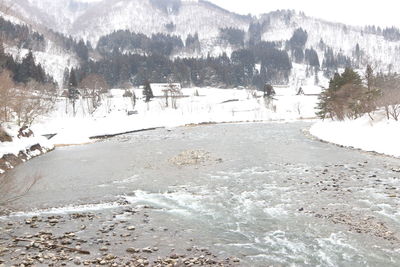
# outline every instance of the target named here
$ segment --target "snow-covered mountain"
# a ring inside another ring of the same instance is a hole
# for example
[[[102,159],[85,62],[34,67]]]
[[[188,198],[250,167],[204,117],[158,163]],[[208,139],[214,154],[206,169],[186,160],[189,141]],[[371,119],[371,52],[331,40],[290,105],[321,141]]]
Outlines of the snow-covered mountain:
[[[389,40],[380,33],[367,31],[363,28],[316,19],[294,11],[276,11],[258,17],[244,16],[230,12],[204,0],[6,0],[13,10],[7,15],[7,19],[18,23],[28,24],[34,29],[42,33],[48,28],[68,36],[70,35],[77,39],[83,39],[95,45],[102,36],[109,34],[118,30],[127,30],[148,35],[159,33],[178,35],[184,40],[190,34],[198,33],[201,44],[201,53],[196,55],[183,52],[175,56],[186,57],[195,56],[218,55],[225,51],[229,55],[235,49],[219,39],[220,29],[230,27],[243,30],[248,34],[250,26],[259,23],[261,31],[261,39],[267,41],[282,41],[282,50],[286,41],[290,39],[296,29],[303,28],[308,34],[306,48],[313,48],[317,51],[321,64],[324,59],[325,48],[321,47],[321,40],[325,47],[331,47],[336,54],[340,53],[354,59],[357,43],[359,50],[360,68],[364,68],[366,64],[371,64],[378,70],[386,71],[390,70],[400,72],[400,40]],[[57,77],[57,81],[61,81],[63,69],[78,64],[77,59],[67,57],[65,51],[58,53],[64,55],[64,61],[68,62],[67,67],[60,64],[53,70],[51,64],[42,60],[47,71]],[[51,54],[57,53],[60,49],[50,40]],[[50,58],[43,54],[39,59]]]
[[[289,40],[295,29],[300,27],[307,31],[309,36],[307,46],[318,49],[321,39],[326,45],[347,56],[352,56],[358,43],[363,56],[363,63],[369,63],[377,65],[380,69],[387,70],[389,67],[400,72],[400,41],[395,42],[386,40],[382,35],[368,33],[362,28],[316,19],[303,14],[290,11],[280,11],[267,14],[259,18],[238,15],[223,9],[209,2],[201,0],[55,0],[6,0],[12,3],[13,10],[36,24],[45,26],[62,33],[86,40],[96,44],[100,37],[118,30],[125,30],[150,35],[154,33],[167,33],[181,36],[183,40],[190,34],[198,33],[203,46],[210,51],[203,51],[203,55],[209,52],[214,54],[230,48],[217,49],[219,32],[220,28],[232,27],[247,31],[251,23],[258,22],[263,24],[262,40],[271,41],[284,41]],[[323,56],[322,49],[318,53],[322,62]]]
[[[260,22],[265,24],[262,39],[266,41],[285,41],[290,39],[296,29],[302,28],[308,32],[308,39],[305,47],[316,49],[319,53],[319,58],[323,59],[322,49],[320,49],[321,39],[326,46],[332,47],[335,52],[341,52],[348,57],[353,58],[358,43],[361,56],[361,67],[370,64],[379,70],[386,71],[390,70],[400,72],[400,40],[396,41],[390,41],[384,38],[383,34],[374,33],[370,33],[361,27],[352,26],[339,23],[334,23],[306,16],[302,13],[298,13],[291,11],[277,11],[265,15],[260,18]]]
[[[183,1],[173,0],[56,0],[7,0],[13,2],[13,9],[34,21],[59,32],[88,40],[96,44],[100,37],[109,34],[116,30],[127,30],[149,34],[165,32],[185,37],[189,34],[197,32],[202,39],[209,39],[218,36],[220,28],[233,27],[247,30],[252,17],[234,14],[206,1],[198,0]],[[167,29],[167,25],[173,25],[173,30]]]

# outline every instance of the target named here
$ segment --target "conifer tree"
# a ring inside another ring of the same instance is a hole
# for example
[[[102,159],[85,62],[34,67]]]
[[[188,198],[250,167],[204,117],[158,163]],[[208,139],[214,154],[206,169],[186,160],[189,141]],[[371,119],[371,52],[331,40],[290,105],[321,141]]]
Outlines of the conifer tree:
[[[154,98],[153,92],[151,88],[150,82],[146,80],[144,90],[143,89],[143,94],[145,97],[145,101],[146,103],[150,102],[151,99]]]
[[[71,69],[68,86],[68,97],[73,107],[73,114],[75,117],[76,113],[76,101],[79,96],[79,92],[77,88],[78,86],[77,78],[76,77],[75,70],[73,69]]]

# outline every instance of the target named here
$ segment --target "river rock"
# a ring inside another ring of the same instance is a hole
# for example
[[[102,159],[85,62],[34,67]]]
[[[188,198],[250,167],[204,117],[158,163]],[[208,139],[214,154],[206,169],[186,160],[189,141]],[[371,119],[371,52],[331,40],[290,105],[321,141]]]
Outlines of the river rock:
[[[137,248],[129,247],[131,248],[127,248],[126,251],[126,252],[131,253],[139,253],[140,251],[140,249],[135,249]]]
[[[81,263],[82,263],[80,258],[74,258],[76,259],[72,262],[76,265],[81,265]]]
[[[57,219],[50,219],[48,222],[51,224],[56,224],[60,221]]]

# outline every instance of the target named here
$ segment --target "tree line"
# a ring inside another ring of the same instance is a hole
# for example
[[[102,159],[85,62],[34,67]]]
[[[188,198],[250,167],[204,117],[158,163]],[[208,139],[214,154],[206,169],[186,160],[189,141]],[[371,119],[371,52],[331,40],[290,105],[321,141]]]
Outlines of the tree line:
[[[256,45],[246,48],[234,51],[230,58],[225,53],[217,57],[210,56],[203,58],[181,58],[171,59],[167,54],[153,53],[149,54],[123,53],[116,49],[108,53],[105,52],[102,59],[97,61],[89,60],[81,65],[76,71],[78,81],[91,74],[96,74],[104,77],[108,84],[113,87],[117,87],[127,82],[131,82],[135,85],[141,85],[147,80],[154,82],[179,82],[185,86],[218,86],[225,87],[248,86],[258,86],[261,88],[266,82],[275,83],[282,83],[286,82],[289,76],[292,66],[289,56],[287,52],[279,49],[276,43],[261,42]],[[256,65],[260,63],[262,68],[257,69]],[[65,77],[66,82],[69,77]]]

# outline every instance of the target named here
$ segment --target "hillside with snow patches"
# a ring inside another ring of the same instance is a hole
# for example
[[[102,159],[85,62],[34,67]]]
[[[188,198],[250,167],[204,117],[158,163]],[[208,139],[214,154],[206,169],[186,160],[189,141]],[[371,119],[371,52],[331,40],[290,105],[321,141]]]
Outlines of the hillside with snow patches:
[[[198,33],[201,45],[201,51],[187,53],[183,51],[174,56],[182,57],[217,56],[225,52],[229,55],[236,49],[219,39],[220,29],[230,27],[240,29],[247,32],[251,24],[258,23],[262,25],[261,40],[270,41],[282,41],[282,49],[291,37],[294,31],[300,27],[307,31],[308,37],[306,48],[313,48],[317,51],[321,64],[324,58],[324,49],[320,47],[321,39],[326,46],[333,48],[335,53],[341,53],[346,56],[354,58],[355,46],[359,45],[361,54],[360,63],[360,69],[371,63],[377,71],[400,71],[400,41],[388,41],[382,35],[365,32],[362,27],[355,27],[314,18],[292,11],[276,11],[258,17],[244,16],[227,11],[209,2],[201,0],[189,1],[169,0],[164,2],[156,0],[7,0],[12,8],[10,14],[4,17],[14,22],[28,24],[39,32],[47,27],[53,30],[78,39],[83,39],[95,45],[100,37],[118,30],[127,30],[148,35],[159,33],[178,35],[184,41],[189,34]],[[76,57],[61,49],[49,39],[46,51],[33,51],[36,59],[59,84],[62,80],[62,74],[65,68],[75,67],[80,64]],[[15,47],[11,47],[6,50],[16,57],[20,57],[27,52]],[[173,25],[173,29],[168,29],[167,24]],[[294,73],[298,78],[305,75]],[[292,72],[298,69],[294,68]]]
[[[400,41],[388,41],[381,35],[368,33],[361,27],[351,26],[339,23],[334,23],[306,16],[302,13],[272,12],[263,16],[260,20],[268,25],[264,27],[265,31],[263,32],[262,39],[266,41],[285,41],[291,38],[294,31],[299,28],[305,29],[308,34],[308,39],[305,47],[316,49],[319,54],[319,58],[323,60],[323,54],[320,48],[320,44],[321,40],[335,51],[340,52],[349,57],[353,58],[356,46],[358,43],[361,51],[361,65],[371,64],[377,69],[385,72],[389,70],[396,71],[400,71]]]
[[[202,39],[214,38],[218,36],[220,28],[233,27],[247,30],[252,18],[232,13],[205,1],[182,1],[179,6],[174,9],[167,5],[165,9],[154,5],[155,1],[143,0],[64,0],[57,1],[47,0],[6,0],[13,2],[13,9],[36,22],[68,35],[72,35],[78,38],[82,38],[96,44],[100,37],[109,34],[116,30],[129,30],[133,32],[141,32],[149,35],[162,32],[172,33],[183,37],[198,32]],[[172,22],[176,27],[173,32],[169,32],[165,26]]]

